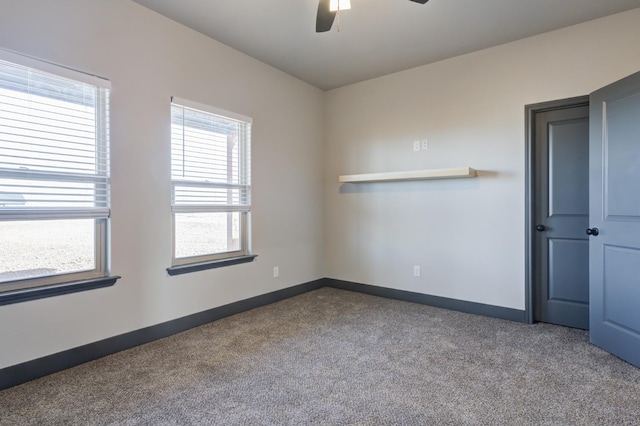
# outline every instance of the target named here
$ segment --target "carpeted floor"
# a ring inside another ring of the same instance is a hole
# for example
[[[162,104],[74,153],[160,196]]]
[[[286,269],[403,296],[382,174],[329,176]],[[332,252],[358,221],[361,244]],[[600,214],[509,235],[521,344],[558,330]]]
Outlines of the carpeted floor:
[[[212,323],[159,341],[97,360],[35,381],[0,392],[0,425],[99,424],[136,425],[262,425],[266,424],[387,425],[567,425],[640,424],[640,370],[589,344],[587,332],[544,324],[526,325],[328,288],[324,288]]]

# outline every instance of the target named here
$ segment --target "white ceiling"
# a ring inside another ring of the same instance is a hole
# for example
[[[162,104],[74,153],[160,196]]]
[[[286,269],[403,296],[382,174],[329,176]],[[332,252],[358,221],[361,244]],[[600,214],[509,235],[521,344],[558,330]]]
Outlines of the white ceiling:
[[[336,22],[331,32],[315,33],[317,0],[133,0],[138,3],[313,85],[326,90],[422,65],[627,10],[640,7],[640,0],[430,0],[425,6],[406,0],[351,0],[352,9],[340,14],[340,33],[336,29]]]

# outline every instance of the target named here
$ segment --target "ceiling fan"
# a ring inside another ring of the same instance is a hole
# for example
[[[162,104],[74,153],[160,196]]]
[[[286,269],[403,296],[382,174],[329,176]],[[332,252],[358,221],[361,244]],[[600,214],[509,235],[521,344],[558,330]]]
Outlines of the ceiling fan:
[[[318,7],[316,23],[316,32],[326,32],[330,30],[332,26],[337,13],[339,12],[339,7],[337,11],[335,8],[330,7],[331,3],[331,0],[318,0]],[[427,3],[428,0],[409,0],[418,3],[423,4]]]

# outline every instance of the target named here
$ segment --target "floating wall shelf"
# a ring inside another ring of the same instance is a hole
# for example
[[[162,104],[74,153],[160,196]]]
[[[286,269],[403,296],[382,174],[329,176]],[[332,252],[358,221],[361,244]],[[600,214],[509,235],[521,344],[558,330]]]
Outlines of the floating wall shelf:
[[[436,169],[425,170],[392,172],[349,175],[345,175],[339,176],[339,183],[360,183],[377,182],[402,181],[440,179],[461,178],[468,178],[477,176],[476,170],[469,167],[462,167],[458,168]]]

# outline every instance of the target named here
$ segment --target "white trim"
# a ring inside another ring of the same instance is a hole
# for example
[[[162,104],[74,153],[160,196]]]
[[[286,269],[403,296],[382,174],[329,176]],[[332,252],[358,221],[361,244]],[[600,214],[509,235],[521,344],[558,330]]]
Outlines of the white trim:
[[[231,189],[250,190],[251,185],[243,184],[233,184],[218,182],[211,182],[203,180],[195,180],[187,178],[173,178],[172,181],[175,186],[185,187],[192,188],[212,188]]]
[[[105,207],[91,208],[79,208],[75,209],[71,208],[18,208],[4,207],[0,209],[0,221],[16,221],[39,220],[70,219],[106,219],[110,217],[110,208]]]
[[[252,124],[252,118],[244,115],[218,108],[177,97],[172,96],[171,103],[184,107],[191,109],[207,112],[213,114],[238,121],[247,123]]]
[[[251,205],[244,204],[242,205],[178,205],[180,206],[173,205],[171,208],[172,213],[184,214],[189,213],[216,213],[223,212],[221,213],[234,212],[249,212],[251,209]]]
[[[93,75],[67,67],[59,65],[53,63],[12,51],[0,48],[0,60],[27,67],[57,76],[66,78],[78,81],[98,87],[111,90],[111,82],[107,79],[99,76]]]
[[[13,291],[25,290],[40,287],[47,287],[51,286],[64,285],[71,282],[105,277],[106,275],[96,269],[91,270],[84,270],[73,272],[55,274],[38,277],[21,279],[12,281],[0,282],[0,289],[2,293]]]

